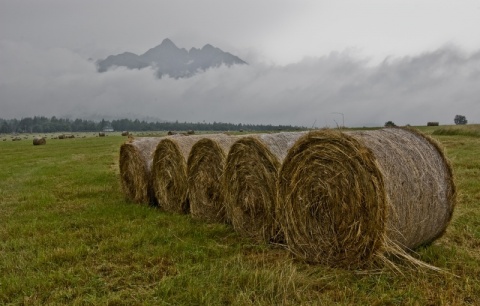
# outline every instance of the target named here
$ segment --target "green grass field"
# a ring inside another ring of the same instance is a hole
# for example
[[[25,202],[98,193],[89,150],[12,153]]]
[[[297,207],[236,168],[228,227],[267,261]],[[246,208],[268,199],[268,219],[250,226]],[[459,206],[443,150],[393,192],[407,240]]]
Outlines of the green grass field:
[[[193,220],[187,215],[174,215],[155,208],[130,203],[124,199],[120,189],[118,162],[119,149],[125,138],[117,135],[60,140],[48,138],[46,146],[33,146],[31,139],[19,141],[0,141],[0,305],[250,305],[332,305],[480,305],[480,126],[468,126],[463,128],[425,127],[420,129],[442,142],[454,167],[458,192],[458,202],[453,219],[445,235],[431,245],[418,249],[414,257],[443,270],[438,272],[398,262],[398,271],[386,268],[375,271],[350,271],[299,262],[280,246],[259,245],[240,237],[227,225],[207,224]],[[454,131],[434,133],[439,129]]]

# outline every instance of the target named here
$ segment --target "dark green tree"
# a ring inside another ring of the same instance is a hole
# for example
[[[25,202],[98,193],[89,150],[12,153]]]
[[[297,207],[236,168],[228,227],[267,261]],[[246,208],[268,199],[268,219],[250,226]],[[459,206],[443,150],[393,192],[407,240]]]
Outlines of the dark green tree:
[[[395,127],[396,126],[394,122],[392,121],[387,121],[384,126],[387,127]]]
[[[454,123],[457,125],[464,125],[468,123],[468,122],[465,116],[463,115],[456,115],[454,119]]]
[[[3,121],[0,128],[0,133],[11,133],[12,131],[11,127],[10,126],[7,122],[8,121]]]

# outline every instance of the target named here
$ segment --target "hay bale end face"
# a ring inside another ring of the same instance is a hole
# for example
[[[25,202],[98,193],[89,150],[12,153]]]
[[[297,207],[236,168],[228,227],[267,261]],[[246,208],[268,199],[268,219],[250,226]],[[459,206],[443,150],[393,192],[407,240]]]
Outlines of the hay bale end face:
[[[42,137],[35,137],[33,140],[33,145],[46,145],[46,138]]]
[[[276,220],[275,213],[278,172],[281,164],[288,150],[303,133],[278,133],[274,134],[251,135],[242,138],[233,144],[228,154],[225,166],[223,183],[224,185],[226,216],[236,231],[244,236],[265,242],[283,240]]]
[[[178,134],[176,135],[168,136],[158,143],[154,153],[152,169],[152,181],[154,193],[160,207],[167,211],[179,213],[189,213],[187,174],[187,160],[191,149],[194,144],[201,139],[208,136],[185,136]]]
[[[437,144],[432,140],[411,130],[390,128],[376,131],[341,132],[328,130],[312,132],[300,139],[289,152],[280,172],[277,212],[289,249],[300,258],[310,262],[346,267],[362,267],[387,260],[386,254],[407,257],[405,251],[430,242],[442,235],[451,218],[455,202],[455,189],[451,168]]]
[[[231,146],[238,138],[238,137],[220,134],[199,140],[192,148],[187,163],[188,191],[188,195],[190,207],[190,212],[193,218],[209,222],[225,222],[225,214],[224,195],[222,183],[223,172],[227,154]]]
[[[120,146],[119,166],[120,170],[120,179],[123,193],[127,199],[137,203],[151,204],[155,204],[155,201],[151,184],[151,169],[154,151],[157,145],[162,138],[160,137],[156,137],[152,138],[144,138],[132,139]]]

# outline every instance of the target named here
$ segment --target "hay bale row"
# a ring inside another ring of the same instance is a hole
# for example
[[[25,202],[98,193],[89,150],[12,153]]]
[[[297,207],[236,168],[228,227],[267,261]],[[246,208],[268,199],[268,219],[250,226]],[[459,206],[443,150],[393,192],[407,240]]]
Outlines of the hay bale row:
[[[222,174],[227,153],[230,147],[238,137],[219,134],[192,136],[185,136],[178,134],[174,136],[132,139],[121,146],[120,151],[120,169],[122,189],[126,198],[138,203],[155,202],[160,207],[167,211],[182,213],[191,212],[194,218],[210,222],[225,222],[225,212],[223,198]]]
[[[144,138],[132,139],[121,145],[119,158],[120,178],[123,193],[127,199],[137,203],[154,203],[155,199],[153,193],[151,183],[151,169],[154,153],[157,145],[162,138],[158,137],[152,138]]]
[[[75,135],[71,134],[62,134],[58,136],[58,139],[71,139],[75,138]]]
[[[225,205],[227,218],[235,230],[245,236],[250,237],[258,241],[280,241],[282,236],[276,223],[275,212],[277,193],[277,183],[279,170],[288,150],[303,133],[293,133],[263,134],[246,136],[235,142],[230,149],[225,165],[223,182],[224,186]]]
[[[306,261],[344,267],[363,267],[372,263],[386,260],[386,254],[408,257],[406,251],[431,242],[443,234],[451,218],[455,202],[455,187],[451,168],[438,144],[431,139],[410,130],[393,128],[375,131],[341,132],[327,130],[312,132],[298,140],[289,152],[280,171],[277,214],[289,248],[295,254]]]
[[[326,130],[311,132],[265,134],[241,136],[213,135],[188,136],[176,135],[140,141],[131,141],[121,147],[121,167],[128,154],[134,156],[136,166],[128,165],[121,172],[123,189],[136,201],[143,202],[155,198],[161,208],[176,213],[191,213],[194,218],[210,222],[229,222],[238,233],[259,241],[284,242],[295,255],[309,262],[346,267],[363,267],[372,263],[386,260],[386,254],[408,257],[406,251],[435,240],[442,235],[451,218],[455,202],[455,189],[451,167],[436,142],[416,132],[396,128],[374,131],[345,132]],[[142,173],[138,178],[132,179],[126,173]],[[129,188],[134,179],[142,187]]]

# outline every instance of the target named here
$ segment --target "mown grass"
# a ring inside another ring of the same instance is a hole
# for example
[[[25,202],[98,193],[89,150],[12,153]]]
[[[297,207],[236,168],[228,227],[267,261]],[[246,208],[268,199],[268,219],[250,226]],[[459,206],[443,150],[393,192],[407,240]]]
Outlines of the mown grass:
[[[429,246],[419,249],[414,256],[444,271],[440,273],[398,262],[399,271],[384,268],[377,271],[351,271],[301,263],[280,247],[255,244],[239,236],[227,225],[207,224],[193,220],[187,215],[170,214],[151,207],[134,204],[124,200],[120,190],[118,167],[119,146],[126,139],[119,136],[56,140],[48,139],[46,146],[33,146],[31,141],[0,142],[0,305],[7,305],[106,305],[309,305],[313,304],[366,305],[445,305],[480,304],[480,163],[480,138],[457,134],[452,136],[432,135],[444,144],[448,156],[453,163],[458,187],[458,204],[446,235]],[[435,129],[429,126],[424,132],[432,134]]]
[[[473,126],[455,127],[437,128],[431,133],[434,135],[456,136],[455,135],[463,136],[480,137],[480,127],[477,125],[471,125]]]

